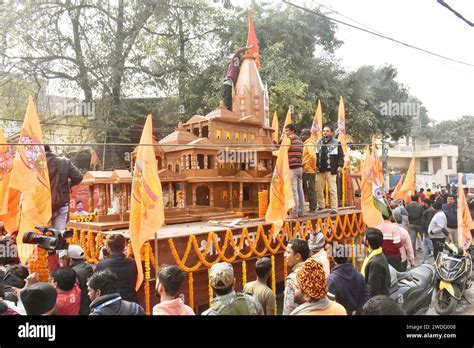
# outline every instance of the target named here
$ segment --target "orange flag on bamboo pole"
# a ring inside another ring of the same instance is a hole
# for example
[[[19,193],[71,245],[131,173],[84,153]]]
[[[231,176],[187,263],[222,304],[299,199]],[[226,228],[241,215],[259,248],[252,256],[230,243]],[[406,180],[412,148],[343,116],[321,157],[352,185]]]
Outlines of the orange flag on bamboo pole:
[[[471,229],[474,229],[473,221],[470,212],[464,192],[462,183],[463,173],[458,173],[458,205],[457,210],[458,232],[458,244],[463,250],[467,250],[472,243]]]
[[[397,195],[401,188],[404,180],[404,175],[403,173],[400,177],[400,178],[392,193],[392,198],[394,198],[396,194]]]
[[[415,174],[415,158],[413,157],[411,161],[403,183],[397,193],[395,195],[395,191],[392,195],[392,197],[396,199],[401,199],[405,201],[405,202],[409,202],[411,199],[411,195],[414,194],[414,191],[416,187]]]
[[[5,144],[0,146],[0,221],[3,222],[5,230],[11,233],[19,230],[20,214],[20,192],[9,187],[13,162],[13,154],[9,145],[8,145],[2,129],[0,127],[0,144]]]
[[[346,131],[346,127],[345,110],[343,98],[341,95],[340,98],[338,112],[338,139],[342,146],[343,151],[344,155],[344,167],[348,167],[350,160],[349,154],[347,146]]]
[[[322,138],[322,126],[323,128],[322,119],[322,109],[320,100],[318,100],[318,104],[315,113],[313,121],[311,128],[311,137],[316,141],[317,141]]]
[[[292,109],[293,108],[289,107],[285,120],[283,128],[283,131],[288,124],[292,124]]]
[[[259,69],[261,65],[260,58],[258,41],[257,39],[254,25],[251,11],[249,11],[248,14],[248,32],[247,47],[253,46],[247,51],[247,52],[255,57],[255,61],[257,69]]]
[[[22,240],[23,236],[26,232],[33,231],[35,226],[47,226],[51,220],[52,210],[50,184],[49,175],[44,146],[39,144],[44,144],[40,123],[32,97],[30,96],[28,102],[25,118],[20,134],[20,138],[17,151],[14,158],[10,181],[10,187],[21,192],[22,196],[20,222],[19,232],[17,238],[18,251],[21,262],[25,263],[34,250],[34,245],[24,244]]]
[[[370,152],[369,146],[367,146],[365,159],[364,159],[361,170],[361,207],[363,219],[365,223],[368,227],[375,227],[383,222],[382,213],[387,214],[387,207],[384,202],[377,176],[375,163]]]
[[[277,113],[275,110],[272,122],[272,127],[274,131],[272,135],[272,140],[276,143],[280,142],[279,141],[279,123]]]
[[[158,173],[158,165],[153,145],[152,124],[152,116],[148,115],[142,134],[137,153],[135,165],[133,172],[131,208],[129,229],[132,247],[138,272],[136,286],[137,291],[143,281],[143,272],[141,260],[141,248],[145,242],[157,232],[164,222],[164,207],[162,189]]]
[[[376,177],[379,181],[379,186],[383,187],[384,181],[383,169],[381,161],[378,155],[375,137],[376,136],[372,136],[372,154],[374,162],[375,168]]]
[[[270,188],[270,202],[265,217],[266,222],[273,224],[273,235],[276,236],[280,231],[283,225],[283,220],[287,218],[288,212],[295,205],[292,191],[289,165],[288,158],[288,153],[291,142],[289,138],[285,135],[284,135],[276,162]]]

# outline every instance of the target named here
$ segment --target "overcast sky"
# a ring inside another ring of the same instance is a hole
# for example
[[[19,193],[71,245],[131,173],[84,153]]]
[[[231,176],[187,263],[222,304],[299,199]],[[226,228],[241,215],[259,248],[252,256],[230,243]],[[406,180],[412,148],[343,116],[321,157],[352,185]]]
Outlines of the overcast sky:
[[[408,85],[411,93],[420,99],[429,112],[429,116],[437,121],[456,118],[465,115],[474,115],[474,68],[431,56],[343,25],[338,24],[337,38],[345,42],[335,54],[348,70],[356,70],[360,65],[369,64],[378,66],[387,63],[393,64],[399,71],[398,80]],[[340,13],[340,16],[334,13],[329,16],[360,26],[365,25],[380,33],[393,38],[457,60],[463,61],[474,65],[474,27],[470,26],[434,0],[317,0],[313,2],[322,4]],[[466,17],[469,21],[474,22],[474,0],[445,0],[448,4]],[[341,15],[351,18],[359,23],[352,22]],[[295,3],[303,4],[296,0]]]

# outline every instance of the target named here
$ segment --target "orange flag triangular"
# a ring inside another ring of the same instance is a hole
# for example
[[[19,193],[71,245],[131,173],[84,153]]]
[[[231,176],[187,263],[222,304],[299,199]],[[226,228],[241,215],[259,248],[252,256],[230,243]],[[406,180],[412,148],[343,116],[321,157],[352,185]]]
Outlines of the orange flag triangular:
[[[400,177],[400,178],[392,193],[391,197],[394,198],[395,198],[396,194],[397,196],[403,184],[404,179],[404,175],[403,173]]]
[[[291,108],[289,108],[286,116],[283,128],[284,130],[285,128],[288,124],[292,124],[292,115]]]
[[[130,220],[130,234],[132,247],[138,272],[136,286],[137,291],[143,281],[143,272],[141,260],[141,248],[145,242],[157,232],[164,222],[164,208],[162,190],[161,184],[158,173],[158,165],[153,146],[153,142],[152,125],[152,116],[148,115],[142,134],[138,150],[133,174],[131,207]]]
[[[318,104],[315,113],[313,121],[311,128],[311,133],[312,133],[311,137],[316,141],[317,141],[322,138],[322,126],[323,128],[322,119],[322,109],[320,100],[318,100]]]
[[[255,57],[255,60],[257,69],[259,69],[261,65],[260,58],[258,42],[256,35],[255,29],[251,12],[250,10],[248,13],[248,32],[247,47],[253,46],[252,48],[248,49],[248,51],[247,52]]]
[[[346,134],[346,126],[345,111],[344,102],[342,96],[340,96],[339,106],[338,111],[338,139],[341,143],[344,155],[344,165],[346,168],[349,164],[350,162],[349,151],[348,153]]]
[[[457,210],[458,232],[458,245],[466,251],[472,243],[472,239],[471,230],[474,226],[473,227],[473,222],[464,192],[462,183],[463,173],[458,173],[458,205]]]
[[[20,226],[17,242],[19,255],[21,262],[25,263],[34,250],[34,246],[22,243],[23,235],[29,231],[33,231],[35,226],[48,226],[52,214],[50,185],[49,176],[44,146],[39,144],[43,144],[43,138],[40,123],[32,97],[30,95],[22,129],[21,129],[18,147],[13,163],[10,181],[10,187],[21,192],[22,196]]]
[[[376,143],[375,136],[372,136],[372,154],[374,162],[376,176],[379,181],[379,186],[382,186],[384,182],[384,178],[382,164],[380,158],[379,159]]]
[[[19,230],[20,208],[20,192],[9,187],[10,185],[11,172],[13,163],[13,155],[9,145],[6,145],[7,141],[1,128],[0,129],[0,144],[6,144],[4,145],[0,145],[0,221],[3,222],[5,230],[11,233]]]
[[[274,131],[272,135],[272,140],[276,143],[280,142],[279,141],[279,122],[277,114],[277,113],[275,110],[272,122],[272,128]]]
[[[395,191],[392,195],[392,197],[396,199],[401,199],[405,201],[406,202],[410,202],[411,200],[411,195],[414,194],[414,191],[416,187],[415,174],[415,158],[413,157],[411,161],[403,183],[397,193],[395,195]]]
[[[288,158],[288,153],[291,142],[289,138],[285,134],[278,154],[270,188],[270,202],[265,217],[266,222],[273,224],[273,233],[275,237],[280,231],[283,225],[283,220],[287,218],[288,210],[294,207],[295,204],[291,187],[291,182]]]
[[[365,223],[368,227],[375,227],[383,222],[382,214],[380,210],[374,205],[374,184],[378,187],[380,186],[373,182],[377,180],[376,175],[376,171],[375,164],[371,155],[369,146],[367,146],[365,158],[362,164],[361,171],[361,207],[363,219]]]

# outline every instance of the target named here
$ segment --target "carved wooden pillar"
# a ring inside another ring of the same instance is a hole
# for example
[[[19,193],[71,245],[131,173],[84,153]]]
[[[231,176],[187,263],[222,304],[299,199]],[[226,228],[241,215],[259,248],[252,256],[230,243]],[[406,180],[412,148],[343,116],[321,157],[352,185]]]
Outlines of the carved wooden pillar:
[[[89,207],[89,212],[93,212],[94,210],[94,185],[90,185],[89,188],[89,197],[88,201]]]
[[[212,182],[209,188],[210,190],[210,207],[214,207],[214,188]]]
[[[230,204],[230,209],[233,209],[233,197],[232,186],[232,182],[229,182],[229,193],[228,197]]]
[[[197,199],[196,190],[197,188],[195,184],[192,184],[192,203],[193,207],[196,207],[197,203]]]
[[[105,215],[107,211],[106,208],[106,196],[105,198],[106,192],[105,185],[103,184],[99,184],[99,199],[98,203],[99,207],[98,215]]]
[[[239,185],[239,209],[242,210],[243,206],[243,182],[240,182]]]
[[[168,197],[169,209],[173,208],[174,204],[174,201],[173,186],[171,182],[168,185]]]
[[[186,182],[182,182],[182,200],[183,202],[182,207],[185,208],[186,206]]]

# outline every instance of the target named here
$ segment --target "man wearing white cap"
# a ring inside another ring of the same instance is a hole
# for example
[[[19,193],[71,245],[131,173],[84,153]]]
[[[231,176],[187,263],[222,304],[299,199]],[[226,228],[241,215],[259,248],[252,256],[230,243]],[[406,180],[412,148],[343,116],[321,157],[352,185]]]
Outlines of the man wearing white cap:
[[[81,246],[77,245],[69,245],[68,250],[63,250],[59,252],[60,266],[63,267],[70,267],[76,272],[78,284],[81,290],[81,296],[80,315],[88,315],[90,311],[89,306],[91,302],[87,292],[87,283],[88,279],[92,276],[93,272],[92,266],[84,261],[84,252]]]

